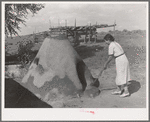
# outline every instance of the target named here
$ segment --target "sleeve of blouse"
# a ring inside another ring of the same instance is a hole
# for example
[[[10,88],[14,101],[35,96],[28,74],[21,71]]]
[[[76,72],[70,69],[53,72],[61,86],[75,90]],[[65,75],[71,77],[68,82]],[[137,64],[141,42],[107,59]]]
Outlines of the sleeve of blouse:
[[[111,44],[110,43],[108,51],[108,55],[114,55],[114,46],[115,45]]]

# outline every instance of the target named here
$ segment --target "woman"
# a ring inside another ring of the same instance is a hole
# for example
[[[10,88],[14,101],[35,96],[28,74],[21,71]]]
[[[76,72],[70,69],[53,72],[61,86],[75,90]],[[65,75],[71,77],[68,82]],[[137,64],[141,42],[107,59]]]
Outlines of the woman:
[[[113,36],[109,34],[108,34],[104,37],[105,43],[109,45],[108,52],[109,57],[108,58],[102,70],[103,72],[106,69],[110,61],[114,58],[115,58],[116,70],[117,75],[116,76],[116,80],[117,90],[111,93],[114,95],[120,95],[120,97],[126,97],[130,95],[128,89],[127,83],[130,79],[130,74],[129,63],[127,58],[121,46],[115,41],[113,40],[115,40]]]

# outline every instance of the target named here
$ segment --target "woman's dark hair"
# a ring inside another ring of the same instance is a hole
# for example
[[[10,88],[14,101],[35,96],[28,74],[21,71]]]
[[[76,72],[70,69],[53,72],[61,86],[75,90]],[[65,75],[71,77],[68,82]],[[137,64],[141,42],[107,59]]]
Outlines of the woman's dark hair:
[[[111,42],[115,40],[115,39],[111,34],[107,34],[106,36],[105,34],[104,40],[110,40]]]

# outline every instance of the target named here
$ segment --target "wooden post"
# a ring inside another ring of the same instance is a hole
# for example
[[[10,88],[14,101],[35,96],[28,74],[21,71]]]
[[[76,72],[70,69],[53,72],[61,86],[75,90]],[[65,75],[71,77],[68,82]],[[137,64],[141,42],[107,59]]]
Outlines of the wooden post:
[[[97,32],[95,32],[95,39],[94,43],[98,42],[97,41]]]
[[[67,24],[67,20],[65,20],[66,34],[66,35],[68,39],[68,35]]]
[[[91,33],[89,33],[89,41],[91,44]]]
[[[77,43],[77,32],[75,30],[73,33],[73,41],[75,47]]]
[[[90,24],[89,35],[89,41],[91,44],[91,33],[92,35],[91,30],[91,22]]]
[[[66,29],[66,36],[68,39],[68,31]]]
[[[84,43],[87,43],[87,29],[86,27],[85,32]]]
[[[87,35],[85,33],[84,42],[85,43],[86,43]]]
[[[78,32],[74,31],[74,40],[76,43],[77,39],[77,33]]]

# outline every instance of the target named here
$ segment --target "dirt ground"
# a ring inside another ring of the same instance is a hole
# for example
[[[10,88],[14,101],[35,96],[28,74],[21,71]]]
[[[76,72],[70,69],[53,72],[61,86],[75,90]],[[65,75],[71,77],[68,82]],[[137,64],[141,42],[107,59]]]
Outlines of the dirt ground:
[[[108,67],[103,73],[101,77],[99,77],[100,85],[99,90],[100,88],[101,92],[100,95],[94,98],[87,98],[83,97],[79,98],[74,98],[69,100],[64,103],[63,107],[66,108],[145,108],[146,106],[146,91],[147,87],[146,80],[146,36],[144,35],[116,35],[115,37],[117,42],[119,42],[123,48],[125,52],[130,64],[131,80],[128,85],[130,94],[131,94],[129,97],[121,98],[117,95],[111,95],[111,92],[116,89],[115,80],[116,75],[115,62],[114,60],[110,63]],[[91,43],[85,44],[81,43],[80,47],[76,47],[76,50],[82,58],[90,70],[94,78],[95,77],[96,78],[104,64],[107,59],[108,55],[107,56],[108,46],[103,42],[100,42],[96,43]]]

